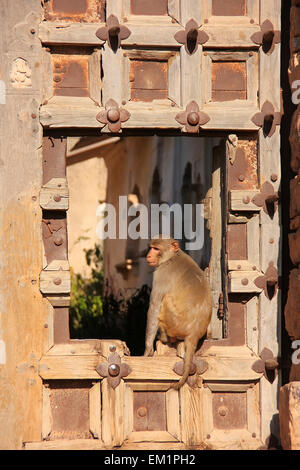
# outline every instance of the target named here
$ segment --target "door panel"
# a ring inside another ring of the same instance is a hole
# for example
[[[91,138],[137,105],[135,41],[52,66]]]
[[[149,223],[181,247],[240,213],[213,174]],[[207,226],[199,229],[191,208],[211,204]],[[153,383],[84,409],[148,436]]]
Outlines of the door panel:
[[[212,243],[211,284],[216,296],[222,291],[219,308],[223,323],[222,331],[216,326],[214,339],[207,339],[194,358],[203,360],[206,366],[193,375],[178,393],[168,387],[179,377],[173,369],[183,356],[182,346],[176,350],[158,343],[156,356],[152,358],[128,357],[126,345],[116,340],[62,341],[68,337],[66,321],[63,320],[65,332],[40,360],[40,375],[44,382],[43,443],[27,443],[27,448],[101,448],[105,447],[181,449],[190,446],[217,448],[258,448],[279,432],[276,422],[278,375],[272,382],[268,377],[263,351],[267,347],[276,358],[280,347],[278,338],[280,301],[278,288],[280,237],[278,190],[280,183],[280,144],[279,127],[280,97],[280,46],[276,33],[272,44],[266,44],[266,32],[280,30],[280,0],[204,1],[172,0],[161,2],[118,0],[78,2],[70,10],[70,2],[50,0],[45,7],[44,21],[40,24],[39,35],[43,45],[43,101],[40,111],[40,122],[49,136],[54,131],[67,135],[75,130],[82,135],[86,132],[123,135],[148,130],[164,130],[177,135],[199,135],[213,131],[226,137],[214,156],[227,164],[225,181],[214,169],[211,199],[212,206],[225,216],[218,242]],[[51,154],[53,165],[45,164],[45,174],[40,201],[48,228],[60,222],[61,237],[58,242],[59,228],[44,232],[45,261],[40,281],[40,289],[53,307],[54,328],[69,302],[70,287],[68,262],[64,252],[66,228],[64,223],[68,202],[67,184],[62,163],[64,156],[59,142],[54,140],[45,149],[45,155]],[[127,374],[113,379],[109,367],[117,357],[126,367]],[[84,420],[78,426],[71,404],[77,402],[82,394]],[[99,364],[107,364],[107,375],[101,375],[96,370]],[[220,204],[218,190],[222,184],[226,196]],[[226,238],[223,265],[219,251]],[[218,272],[221,268],[225,273],[223,285]],[[260,370],[252,366],[260,360]]]

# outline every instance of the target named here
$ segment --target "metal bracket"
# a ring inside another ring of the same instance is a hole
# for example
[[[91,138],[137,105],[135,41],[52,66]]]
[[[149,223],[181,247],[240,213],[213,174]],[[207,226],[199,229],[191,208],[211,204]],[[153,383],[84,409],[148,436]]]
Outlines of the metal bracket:
[[[267,19],[261,25],[261,31],[255,33],[251,36],[251,40],[256,44],[262,45],[263,50],[267,55],[272,54],[275,48],[275,45],[281,41],[281,32],[277,30],[274,30],[274,27],[271,21]]]
[[[253,123],[259,127],[263,128],[264,136],[271,137],[275,132],[276,126],[280,125],[281,119],[281,113],[275,111],[273,104],[266,100],[261,109],[261,112],[255,114],[251,119]]]
[[[120,24],[118,18],[114,15],[110,15],[107,19],[106,25],[108,26],[99,28],[95,33],[97,37],[103,41],[107,41],[108,46],[115,52],[117,51],[120,46],[122,40],[126,39],[130,36],[131,32],[126,26]]]
[[[121,358],[117,352],[116,354],[116,346],[111,344],[110,348],[111,354],[108,355],[107,362],[100,362],[96,368],[97,373],[101,376],[105,378],[107,377],[108,384],[114,389],[118,386],[120,382],[122,377],[126,377],[130,374],[132,370],[129,365],[125,363],[121,363]]]
[[[197,133],[200,127],[205,124],[210,120],[209,116],[205,113],[200,111],[198,105],[195,101],[191,101],[186,107],[186,110],[177,114],[175,118],[178,123],[185,125],[186,131],[192,133]]]
[[[199,44],[203,44],[207,42],[209,37],[205,31],[199,31],[199,27],[197,23],[194,19],[190,19],[186,24],[185,29],[177,32],[174,37],[178,43],[186,45],[185,46],[186,53],[190,55],[194,54],[197,50]]]
[[[197,381],[197,375],[201,375],[202,374],[208,369],[208,363],[204,360],[201,359],[197,357],[194,357],[192,364],[191,364],[189,376],[187,380],[187,383],[192,387],[196,385]],[[181,362],[178,362],[174,365],[173,370],[176,374],[182,376],[184,372],[184,361],[179,361]]]
[[[105,111],[101,111],[101,112],[97,114],[96,119],[100,122],[104,124],[108,124],[108,127],[111,132],[119,132],[121,128],[121,123],[127,121],[130,117],[130,113],[126,110],[122,108],[119,108],[118,104],[112,99],[107,101],[105,107]]]
[[[272,352],[272,351],[267,348],[264,348],[261,353],[260,355],[260,359],[255,362],[252,366],[252,370],[253,370],[258,373],[263,373],[263,374],[268,381],[272,383],[276,377],[277,373],[277,369],[279,368],[278,358],[275,358]]]
[[[256,286],[264,290],[264,293],[266,297],[270,300],[273,298],[279,286],[279,280],[277,268],[275,267],[273,262],[270,262],[268,267],[264,275],[265,276],[260,276],[255,279],[254,282]]]
[[[273,185],[267,181],[262,185],[260,193],[256,194],[252,199],[252,203],[256,205],[258,207],[262,207],[265,213],[269,215],[271,217],[273,217],[275,212],[276,212],[276,204],[279,200],[279,196],[278,192],[275,192],[274,189]]]

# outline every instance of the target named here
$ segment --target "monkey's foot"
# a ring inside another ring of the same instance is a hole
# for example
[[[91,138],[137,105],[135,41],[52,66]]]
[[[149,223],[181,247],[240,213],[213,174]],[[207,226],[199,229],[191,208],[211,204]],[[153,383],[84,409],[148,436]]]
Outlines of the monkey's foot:
[[[154,355],[154,348],[152,347],[148,348],[146,348],[144,353],[144,357],[149,357]]]

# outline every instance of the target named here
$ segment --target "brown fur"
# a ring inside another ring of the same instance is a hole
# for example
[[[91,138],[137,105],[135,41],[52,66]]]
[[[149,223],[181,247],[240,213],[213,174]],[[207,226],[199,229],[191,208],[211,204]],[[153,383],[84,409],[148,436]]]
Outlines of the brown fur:
[[[184,340],[185,348],[185,364],[183,377],[173,386],[178,390],[187,380],[193,358],[198,342],[205,334],[211,318],[212,308],[210,287],[206,276],[192,258],[179,249],[179,245],[175,240],[158,238],[150,241],[150,250],[147,256],[147,260],[150,265],[156,268],[154,276],[147,323],[145,357],[153,354],[153,344],[158,328],[161,334],[161,341],[166,342],[172,340]]]

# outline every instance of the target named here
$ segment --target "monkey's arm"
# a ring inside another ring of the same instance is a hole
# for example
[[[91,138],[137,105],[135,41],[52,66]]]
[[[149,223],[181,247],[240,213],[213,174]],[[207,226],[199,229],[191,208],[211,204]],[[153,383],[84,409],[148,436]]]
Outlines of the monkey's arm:
[[[149,309],[147,315],[147,326],[146,330],[145,349],[144,356],[152,356],[154,353],[153,343],[158,329],[158,318],[161,304],[161,300],[157,299],[153,299],[150,303]]]

